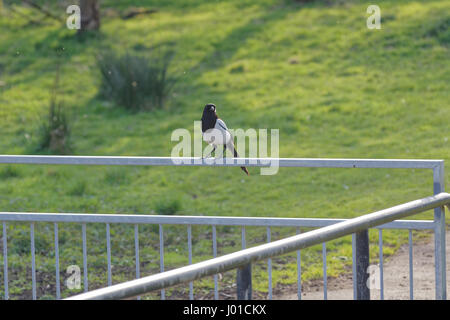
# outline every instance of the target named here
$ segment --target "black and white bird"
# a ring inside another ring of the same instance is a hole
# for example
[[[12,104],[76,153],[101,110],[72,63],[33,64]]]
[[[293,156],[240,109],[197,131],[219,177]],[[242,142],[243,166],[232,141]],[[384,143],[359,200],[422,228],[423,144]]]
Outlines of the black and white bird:
[[[238,157],[238,154],[235,148],[233,138],[226,125],[224,121],[217,116],[216,110],[216,106],[213,104],[207,104],[204,108],[202,118],[201,117],[202,125],[202,130],[203,140],[214,147],[210,154],[216,150],[217,146],[223,145],[223,154],[225,157],[226,150],[227,148],[233,153],[234,157]],[[250,174],[245,166],[240,168],[248,175]]]

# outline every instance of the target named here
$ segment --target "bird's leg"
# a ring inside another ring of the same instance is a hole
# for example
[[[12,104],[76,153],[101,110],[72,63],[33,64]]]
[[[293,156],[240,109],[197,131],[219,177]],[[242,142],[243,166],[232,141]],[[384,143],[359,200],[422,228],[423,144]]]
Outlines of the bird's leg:
[[[209,154],[208,156],[204,157],[201,158],[204,159],[205,159],[210,157],[215,150],[216,148],[216,146],[214,146],[212,150]]]
[[[225,158],[226,153],[226,149],[227,147],[225,144],[223,147],[223,152],[221,157],[219,158],[220,154],[220,151],[216,152],[215,157],[216,155],[216,159],[222,159]],[[217,154],[218,152],[219,154]]]

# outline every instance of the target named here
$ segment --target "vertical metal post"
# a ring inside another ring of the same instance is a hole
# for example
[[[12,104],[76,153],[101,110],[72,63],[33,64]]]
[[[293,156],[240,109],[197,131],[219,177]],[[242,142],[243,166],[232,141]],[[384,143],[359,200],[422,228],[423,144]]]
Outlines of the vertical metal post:
[[[252,298],[252,294],[251,263],[246,265],[238,268],[237,271],[237,299],[240,300],[251,300]]]
[[[188,243],[188,262],[190,266],[192,263],[192,229],[191,225],[188,225],[187,229]],[[193,292],[193,281],[189,282],[189,299],[192,300],[194,299]]]
[[[356,246],[356,300],[370,300],[370,290],[367,285],[367,281],[369,278],[368,270],[369,264],[369,243],[368,230],[364,230],[356,233],[356,240],[355,238]]]
[[[413,250],[412,235],[412,231],[413,230],[409,229],[409,271],[410,289],[410,300],[413,300]]]
[[[6,222],[3,222],[3,253],[4,273],[4,296],[5,300],[9,300],[8,277],[8,263],[7,244],[7,233]]]
[[[136,275],[136,279],[140,278],[140,268],[139,241],[139,234],[138,225],[136,224],[134,225],[135,245],[135,257]]]
[[[160,271],[161,273],[164,272],[164,242],[163,227],[160,223],[159,226],[159,232],[160,250]],[[165,289],[162,289],[161,292],[161,300],[165,300]]]
[[[83,261],[83,265],[84,285],[84,292],[88,292],[88,280],[87,261],[87,257],[86,230],[86,225],[84,222],[82,225],[82,233]]]
[[[251,300],[252,296],[252,289],[251,268],[251,264],[247,264],[237,269],[237,300]],[[246,248],[245,230],[245,226],[242,226],[241,233],[242,249]]]
[[[270,257],[268,260],[268,296],[269,300],[272,300],[272,260]],[[267,227],[267,243],[271,242],[271,228],[269,227]]]
[[[246,233],[245,226],[242,226],[241,231],[241,248],[244,249],[246,248]]]
[[[216,258],[217,256],[217,244],[216,227],[214,224],[212,227],[213,254],[213,257]],[[215,300],[217,300],[219,299],[218,290],[218,276],[216,273],[214,276],[214,296]]]
[[[107,252],[107,278],[108,286],[111,286],[112,284],[112,273],[111,268],[112,270],[111,259],[111,253],[110,234],[110,224],[108,223],[106,223],[106,232]]]
[[[357,300],[357,284],[356,265],[356,235],[354,232],[352,235],[352,266],[353,286],[353,299],[356,300]]]
[[[135,257],[136,275],[136,279],[139,279],[140,277],[140,268],[139,249],[139,233],[138,224],[136,224],[134,225],[135,247]],[[139,296],[138,295],[137,300],[140,300],[141,297]]]
[[[383,246],[382,233],[382,229],[379,229],[379,262],[380,282],[380,300],[384,300],[384,288],[383,265]]]
[[[324,300],[327,300],[327,271],[326,252],[326,245],[325,241],[322,245],[323,266],[323,273],[324,291]]]
[[[446,285],[446,257],[445,214],[445,210],[441,207],[434,208],[435,236],[435,274],[436,294],[435,296],[437,300],[447,300]],[[433,189],[435,195],[444,191],[444,164],[443,162],[433,169]]]
[[[54,235],[55,255],[55,269],[56,275],[55,273],[56,279],[56,298],[59,299],[61,298],[60,281],[59,259],[59,249],[58,230],[58,224],[54,222]]]
[[[30,228],[31,246],[31,250],[32,270],[32,299],[35,300],[36,300],[37,297],[36,292],[36,273],[35,254],[35,248],[34,229],[34,222],[31,222]]]
[[[297,294],[298,300],[301,300],[301,254],[300,250],[297,250]],[[298,234],[300,234],[300,230],[298,227],[296,230],[297,235]]]

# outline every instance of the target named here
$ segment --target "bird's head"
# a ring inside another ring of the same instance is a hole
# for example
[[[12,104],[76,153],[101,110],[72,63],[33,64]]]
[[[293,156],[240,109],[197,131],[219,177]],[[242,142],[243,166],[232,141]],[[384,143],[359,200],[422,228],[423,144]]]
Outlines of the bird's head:
[[[209,103],[207,104],[206,104],[203,111],[202,120],[207,119],[217,119],[216,108],[215,104]]]
[[[208,128],[213,128],[215,124],[218,117],[216,113],[216,107],[213,103],[209,103],[207,104],[206,104],[203,111],[202,119],[202,132],[205,132]]]
[[[203,113],[206,114],[213,115],[211,114],[216,114],[216,106],[213,104],[209,103],[205,105]]]

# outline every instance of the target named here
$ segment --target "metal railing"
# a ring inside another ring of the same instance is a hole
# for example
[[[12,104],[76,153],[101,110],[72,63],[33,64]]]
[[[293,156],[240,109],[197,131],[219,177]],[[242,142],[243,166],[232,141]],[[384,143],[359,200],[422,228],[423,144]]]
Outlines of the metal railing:
[[[69,298],[70,299],[123,299],[130,298],[156,290],[191,281],[237,268],[261,260],[271,258],[339,238],[350,234],[354,234],[386,223],[431,209],[450,204],[450,193],[441,193],[437,195],[413,201],[397,206],[338,223],[298,235],[240,251],[202,262],[158,274],[96,290]]]
[[[208,226],[212,228],[212,245],[213,257],[217,257],[217,235],[216,228],[223,226],[236,226],[241,227],[241,247],[246,248],[246,227],[266,227],[267,233],[266,238],[267,242],[271,241],[272,227],[312,228],[320,228],[346,221],[348,219],[298,218],[273,218],[202,216],[168,216],[146,215],[104,214],[50,213],[28,213],[0,212],[0,218],[3,222],[4,233],[4,249],[7,249],[6,234],[6,223],[11,222],[25,222],[30,223],[30,229],[32,277],[32,296],[36,299],[36,292],[34,230],[35,223],[50,222],[54,224],[54,247],[56,278],[56,296],[59,300],[61,293],[60,285],[59,236],[59,223],[74,223],[81,224],[82,231],[83,271],[83,283],[84,291],[88,292],[88,264],[86,230],[88,224],[104,224],[107,253],[107,284],[112,285],[110,226],[114,224],[129,224],[134,226],[134,239],[136,278],[140,278],[140,270],[139,225],[157,225],[159,229],[160,265],[160,272],[164,271],[165,267],[164,258],[164,230],[166,225],[185,225],[187,229],[188,253],[189,263],[192,263],[192,226]],[[433,230],[435,226],[434,221],[422,220],[400,220],[387,223],[377,227],[381,235],[382,229],[425,230]],[[4,272],[5,280],[5,296],[7,296],[7,279],[8,275],[7,262],[7,254],[4,254],[5,268]],[[214,295],[217,299],[219,295],[217,277],[215,277]],[[270,259],[268,263],[269,287],[271,283],[272,271]],[[326,271],[326,251],[322,251],[324,268]],[[189,296],[193,299],[193,288],[190,284]],[[297,267],[300,271],[300,256],[298,251]],[[298,295],[301,299],[301,285],[299,281]],[[269,299],[272,295],[272,288],[268,287]],[[326,297],[327,288],[325,283],[324,290],[324,297]],[[324,281],[326,284],[326,273],[324,273]],[[381,271],[383,267],[382,261],[380,265]],[[298,279],[302,278],[299,271]],[[164,289],[161,295],[164,299]],[[381,253],[383,248],[381,243]]]
[[[163,224],[187,224],[189,255],[189,263],[192,263],[191,227],[191,225],[201,224],[212,226],[213,246],[213,256],[217,257],[216,226],[223,225],[238,225],[242,227],[242,247],[245,248],[245,226],[267,226],[267,241],[270,242],[270,226],[326,227],[332,224],[347,222],[345,219],[304,219],[266,218],[200,217],[177,216],[165,217],[158,216],[81,214],[7,213],[0,213],[0,221],[3,221],[3,245],[5,298],[8,298],[8,274],[6,221],[30,221],[31,250],[34,251],[34,223],[41,221],[53,222],[55,230],[55,256],[58,261],[58,222],[76,222],[82,224],[84,284],[84,290],[88,291],[87,269],[86,223],[106,223],[106,231],[108,258],[108,285],[111,285],[111,251],[109,229],[111,223],[130,223],[135,225],[136,278],[140,278],[139,257],[138,224],[146,223],[159,225],[160,249],[160,271],[164,272],[164,261]],[[444,160],[401,160],[379,159],[335,159],[249,158],[229,159],[225,161],[219,161],[193,158],[143,157],[106,157],[66,156],[22,156],[0,155],[0,163],[21,164],[87,165],[98,165],[191,166],[251,166],[256,167],[269,166],[273,162],[282,167],[314,167],[337,168],[404,168],[433,169],[433,190],[435,195],[444,191]],[[387,228],[414,229],[433,229],[435,236],[435,263],[436,299],[446,299],[445,248],[445,214],[441,206],[436,206],[434,210],[434,221],[395,221],[377,227],[379,231],[380,259],[380,272],[382,278],[382,230]],[[324,298],[326,298],[326,246],[324,240],[323,245],[324,279]],[[36,288],[35,265],[32,261],[33,298],[36,298]],[[300,275],[300,254],[297,250],[298,276]],[[59,274],[57,276],[57,298],[60,298]],[[215,298],[218,299],[217,284],[217,277],[215,277]],[[298,288],[299,299],[301,296],[301,283],[298,277],[299,290]],[[269,282],[269,297],[271,297],[271,280]],[[192,284],[190,284],[190,298],[193,294]],[[352,241],[355,252],[355,234]],[[410,259],[410,269],[412,269],[412,253]],[[160,295],[164,299],[164,288]],[[412,244],[410,239],[410,252],[412,252]],[[269,281],[272,276],[269,268]],[[380,293],[383,299],[383,286]],[[31,261],[35,260],[33,251]],[[268,262],[271,268],[271,262],[270,257]],[[354,284],[354,295],[357,289]],[[412,281],[411,283],[411,298],[412,296]],[[57,264],[56,271],[60,270]]]

